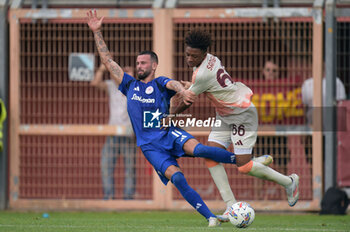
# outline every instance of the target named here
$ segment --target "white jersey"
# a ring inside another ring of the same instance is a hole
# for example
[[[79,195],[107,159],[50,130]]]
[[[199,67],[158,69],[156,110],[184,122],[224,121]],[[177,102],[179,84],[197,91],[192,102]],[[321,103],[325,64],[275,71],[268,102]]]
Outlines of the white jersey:
[[[302,96],[302,101],[304,105],[308,107],[306,111],[306,118],[308,123],[310,124],[312,123],[313,103],[313,86],[314,82],[313,78],[310,78],[305,80],[302,86],[301,94]],[[335,96],[337,101],[346,99],[346,95],[345,88],[341,80],[337,77],[336,80],[336,96]],[[323,78],[322,83],[322,97],[323,103],[321,104],[325,104],[326,98],[326,80],[327,79]]]
[[[112,125],[120,125],[127,126],[131,127],[131,123],[127,111],[126,97],[119,91],[117,86],[114,81],[110,80],[106,80],[105,83],[106,83],[108,88],[109,102],[109,124]]]
[[[203,61],[199,67],[193,67],[192,83],[190,90],[194,92],[197,95],[204,92],[214,105],[218,114],[222,116],[226,116],[232,114],[239,114],[247,110],[251,104],[251,98],[253,94],[252,90],[241,82],[234,82],[230,75],[228,74],[218,58],[208,53],[206,58]]]
[[[305,80],[302,86],[302,101],[304,105],[311,107],[313,106],[313,78],[308,78],[310,79]],[[342,100],[346,99],[346,95],[345,88],[341,80],[337,77],[336,80],[336,100]],[[327,79],[323,78],[322,83],[322,90],[323,104],[325,103],[326,99],[326,80]]]

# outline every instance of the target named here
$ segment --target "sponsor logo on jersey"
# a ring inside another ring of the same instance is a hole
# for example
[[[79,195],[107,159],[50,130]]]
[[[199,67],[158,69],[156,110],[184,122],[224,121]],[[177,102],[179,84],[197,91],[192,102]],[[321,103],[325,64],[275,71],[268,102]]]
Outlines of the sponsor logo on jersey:
[[[243,144],[241,140],[239,140],[235,143],[236,147],[237,145],[241,145],[242,147]]]
[[[139,91],[139,86],[138,86],[134,88],[134,91]]]
[[[153,98],[143,98],[142,96],[138,96],[138,95],[134,93],[131,99],[131,100],[135,100],[140,102],[143,103],[155,103],[155,99]]]

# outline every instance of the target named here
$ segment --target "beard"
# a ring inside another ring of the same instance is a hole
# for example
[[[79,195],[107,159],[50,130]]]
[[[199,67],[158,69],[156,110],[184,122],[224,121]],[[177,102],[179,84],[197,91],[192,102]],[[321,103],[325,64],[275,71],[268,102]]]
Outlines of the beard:
[[[139,80],[143,80],[149,76],[151,72],[152,71],[145,71],[144,73],[140,74],[138,74],[138,78]]]

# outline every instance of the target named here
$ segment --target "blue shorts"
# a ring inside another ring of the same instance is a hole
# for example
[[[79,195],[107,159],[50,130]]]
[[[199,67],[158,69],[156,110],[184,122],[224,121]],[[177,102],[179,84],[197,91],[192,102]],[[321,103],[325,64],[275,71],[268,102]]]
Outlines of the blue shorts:
[[[174,165],[178,167],[177,157],[178,158],[186,155],[183,149],[183,144],[189,140],[189,139],[194,138],[191,134],[179,128],[170,128],[167,134],[160,139],[151,143],[142,145],[140,147],[144,155],[154,168],[162,181],[166,186],[169,180],[165,176],[165,172],[169,166]]]

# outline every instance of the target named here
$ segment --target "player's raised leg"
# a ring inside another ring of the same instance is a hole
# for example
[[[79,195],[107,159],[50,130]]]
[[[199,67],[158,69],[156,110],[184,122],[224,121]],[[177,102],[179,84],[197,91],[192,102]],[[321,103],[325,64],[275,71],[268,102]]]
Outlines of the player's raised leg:
[[[299,194],[299,179],[298,175],[294,174],[290,176],[286,176],[276,171],[271,168],[250,159],[251,155],[249,154],[236,154],[236,160],[239,172],[260,178],[261,179],[272,181],[281,185],[286,188],[287,195],[288,199],[288,203],[291,207],[295,205],[298,200]]]
[[[269,155],[264,155],[257,157],[253,157],[252,160],[262,164],[266,166],[269,166],[273,161],[273,157]]]
[[[229,152],[224,149],[217,147],[213,147],[204,145],[200,143],[195,139],[188,139],[183,146],[183,149],[187,155],[190,155],[195,157],[208,158],[220,163],[227,163],[236,164],[235,155],[234,153]]]

